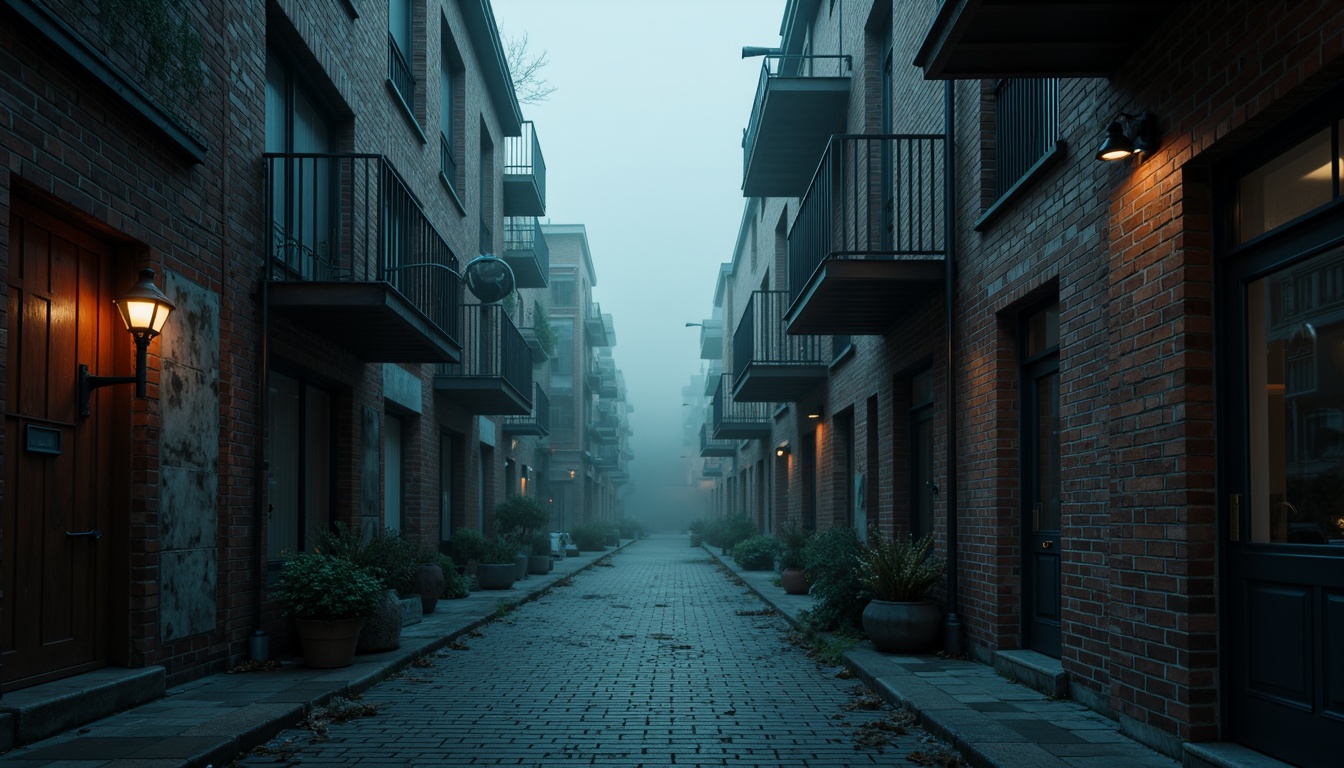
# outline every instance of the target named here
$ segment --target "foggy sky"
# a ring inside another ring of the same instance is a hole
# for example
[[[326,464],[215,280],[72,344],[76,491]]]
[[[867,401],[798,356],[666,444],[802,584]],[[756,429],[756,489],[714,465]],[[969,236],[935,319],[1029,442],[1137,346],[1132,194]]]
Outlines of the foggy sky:
[[[777,46],[784,0],[491,0],[501,37],[528,36],[530,53],[547,52],[549,63],[540,74],[557,90],[542,104],[523,105],[524,118],[534,120],[547,167],[547,222],[585,224],[598,281],[592,297],[613,317],[617,340],[613,355],[626,380],[627,400],[633,404],[631,449],[635,452],[626,504],[628,514],[655,523],[698,516],[700,509],[688,509],[682,445],[682,386],[700,369],[698,328],[684,326],[709,316],[719,264],[731,260],[742,212],[742,139],[753,101],[762,60],[740,58],[742,45]]]

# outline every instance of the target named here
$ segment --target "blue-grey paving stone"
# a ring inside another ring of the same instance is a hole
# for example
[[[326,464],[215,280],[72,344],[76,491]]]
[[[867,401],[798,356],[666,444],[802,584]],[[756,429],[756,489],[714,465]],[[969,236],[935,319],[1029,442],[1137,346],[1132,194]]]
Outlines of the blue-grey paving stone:
[[[789,625],[777,616],[748,615],[761,610],[763,604],[740,585],[730,582],[705,556],[687,558],[684,539],[653,539],[632,544],[611,560],[615,567],[593,569],[574,576],[573,588],[555,590],[510,612],[506,617],[460,639],[470,650],[443,650],[432,656],[433,668],[409,668],[364,692],[363,701],[380,705],[378,714],[329,727],[326,741],[304,731],[282,732],[269,746],[288,740],[298,747],[295,759],[303,766],[450,765],[487,766],[760,766],[903,766],[924,735],[917,727],[882,750],[853,747],[858,725],[890,715],[890,711],[847,711],[857,682],[828,676],[784,637]],[[240,768],[278,765],[274,755],[252,754],[239,763]]]

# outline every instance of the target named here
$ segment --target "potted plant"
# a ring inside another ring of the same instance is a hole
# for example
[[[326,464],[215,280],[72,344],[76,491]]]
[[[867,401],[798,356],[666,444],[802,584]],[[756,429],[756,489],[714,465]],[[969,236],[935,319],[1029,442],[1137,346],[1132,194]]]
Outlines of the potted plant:
[[[689,527],[690,535],[690,546],[694,548],[698,548],[702,546],[704,530],[708,522],[703,519],[697,519],[691,523]]]
[[[528,572],[534,575],[543,575],[550,572],[552,565],[550,536],[545,533],[535,533],[531,540],[528,561]]]
[[[857,632],[862,623],[862,612],[871,595],[858,577],[858,553],[862,547],[853,528],[837,526],[810,537],[804,549],[805,569],[811,586],[809,592],[814,604],[801,614],[804,623],[813,630],[827,632]]]
[[[516,559],[516,546],[499,539],[485,543],[481,561],[477,564],[476,571],[480,589],[485,590],[498,590],[512,588],[517,576]]]
[[[805,550],[808,540],[808,533],[795,523],[782,529],[778,536],[779,552],[779,565],[781,577],[781,585],[787,594],[807,595],[810,585],[805,568],[806,563]]]
[[[453,561],[464,575],[476,575],[477,564],[483,561],[489,549],[489,542],[479,531],[469,528],[460,528],[452,531],[449,547],[449,553]]]
[[[774,566],[778,548],[777,540],[773,536],[762,535],[750,537],[736,544],[733,549],[733,558],[743,570],[754,571],[764,571],[771,570]]]
[[[416,579],[420,559],[416,545],[402,538],[396,530],[385,528],[372,529],[364,535],[341,522],[336,522],[334,531],[325,532],[320,538],[320,550],[338,557],[343,557],[366,569],[382,583],[385,593],[382,602],[368,618],[357,647],[357,652],[366,653],[390,651],[399,647],[403,620],[401,595],[418,595]]]
[[[927,535],[913,542],[908,534],[894,539],[885,537],[875,528],[870,530],[867,545],[859,548],[859,579],[874,597],[863,611],[862,620],[865,633],[880,652],[911,653],[927,650],[936,642],[941,626],[941,612],[931,597],[932,591],[943,576],[945,561],[930,557],[932,537]]]
[[[281,568],[279,583],[273,594],[281,603],[286,614],[293,618],[306,666],[317,668],[336,668],[352,665],[358,639],[365,620],[373,611],[384,595],[382,584],[366,570],[347,559],[328,554],[303,552],[289,557]]]
[[[582,552],[600,552],[605,548],[606,534],[606,527],[596,523],[584,523],[574,527],[571,534],[574,543]]]

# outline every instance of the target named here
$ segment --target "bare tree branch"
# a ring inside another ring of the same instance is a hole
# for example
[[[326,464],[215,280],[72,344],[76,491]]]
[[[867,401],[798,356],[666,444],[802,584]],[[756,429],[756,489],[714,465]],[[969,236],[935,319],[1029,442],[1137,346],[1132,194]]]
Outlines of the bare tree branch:
[[[528,52],[529,36],[525,33],[519,37],[507,36],[503,39],[506,59],[519,104],[534,104],[546,101],[552,93],[556,92],[556,87],[551,85],[541,76],[541,72],[549,63],[545,49],[535,56]]]

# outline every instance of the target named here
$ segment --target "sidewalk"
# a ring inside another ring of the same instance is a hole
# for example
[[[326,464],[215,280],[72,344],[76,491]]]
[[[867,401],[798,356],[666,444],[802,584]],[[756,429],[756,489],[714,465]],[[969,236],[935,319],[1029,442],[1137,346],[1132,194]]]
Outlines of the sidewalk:
[[[1049,695],[1000,675],[993,667],[973,661],[941,658],[936,655],[888,655],[877,651],[865,641],[845,653],[846,666],[871,689],[896,706],[907,706],[918,714],[921,725],[956,748],[974,768],[1178,768],[1292,768],[1235,744],[1184,744],[1183,761],[1160,753],[1122,734],[1119,723],[1075,701]],[[799,613],[812,605],[811,597],[786,594],[777,584],[775,571],[744,571],[714,547],[704,546],[708,553],[741,579],[746,586],[796,627]],[[1022,679],[1033,677],[1048,684],[1052,678],[1027,660],[1013,662]],[[1062,671],[1054,686],[1063,684]],[[999,655],[1009,657],[1022,652]]]
[[[434,613],[403,629],[400,648],[387,653],[358,655],[353,666],[332,670],[310,670],[291,658],[275,671],[215,675],[166,691],[164,697],[0,755],[0,763],[31,768],[182,768],[222,767],[285,729],[299,724],[311,710],[338,696],[350,696],[370,688],[420,658],[433,653],[492,619],[502,603],[516,605],[539,597],[558,582],[614,554],[620,548],[556,560],[553,572],[543,576],[531,575],[508,590],[475,591],[463,599],[439,601]],[[6,695],[3,705],[26,707],[27,717],[60,717],[63,711],[79,705],[79,692],[118,672],[83,676],[46,690],[30,689]],[[120,671],[132,677],[162,677],[161,669]]]

